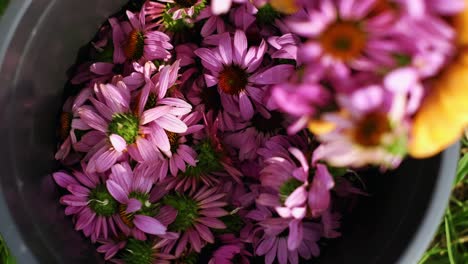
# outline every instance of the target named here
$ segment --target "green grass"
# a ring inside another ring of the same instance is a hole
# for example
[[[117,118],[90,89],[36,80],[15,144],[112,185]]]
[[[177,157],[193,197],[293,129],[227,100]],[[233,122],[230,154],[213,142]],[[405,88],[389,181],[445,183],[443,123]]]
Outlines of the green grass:
[[[468,141],[465,137],[463,141],[462,155],[458,165],[456,181],[454,185],[453,193],[442,223],[429,249],[418,263],[421,264],[453,264],[468,263],[468,199]]]
[[[0,234],[0,264],[16,264],[16,262],[12,255],[11,255],[7,246]]]

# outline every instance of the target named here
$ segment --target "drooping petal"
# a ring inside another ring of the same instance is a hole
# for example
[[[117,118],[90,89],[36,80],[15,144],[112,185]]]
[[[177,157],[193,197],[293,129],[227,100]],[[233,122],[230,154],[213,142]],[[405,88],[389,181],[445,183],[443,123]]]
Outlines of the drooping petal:
[[[133,222],[137,228],[146,233],[156,235],[162,235],[166,234],[166,230],[168,229],[157,220],[156,219],[149,216],[141,215],[136,215],[133,221]]]

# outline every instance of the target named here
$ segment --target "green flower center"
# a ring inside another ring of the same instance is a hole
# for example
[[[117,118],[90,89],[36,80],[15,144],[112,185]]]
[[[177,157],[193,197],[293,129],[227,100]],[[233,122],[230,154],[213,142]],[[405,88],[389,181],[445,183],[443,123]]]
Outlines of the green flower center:
[[[266,4],[260,8],[259,9],[257,15],[256,13],[257,21],[262,25],[271,25],[276,19],[280,17],[280,13],[275,10],[270,4]]]
[[[178,211],[177,217],[173,223],[168,226],[169,230],[177,232],[182,232],[186,230],[194,225],[195,221],[199,216],[199,207],[197,202],[191,198],[179,193],[177,193],[172,195],[168,195],[163,198],[163,204],[167,205],[172,207]]]
[[[198,177],[205,174],[215,172],[223,169],[222,163],[221,165],[220,160],[221,153],[217,152],[213,147],[209,140],[205,140],[195,147],[195,149],[198,155],[197,160],[198,158],[198,164],[194,167],[188,166],[186,171],[182,176],[191,177]]]
[[[98,185],[95,189],[91,190],[89,197],[88,204],[91,209],[98,215],[101,216],[110,217],[118,212],[118,203],[112,196],[108,191],[104,185]]]
[[[271,113],[271,118],[267,119],[260,114],[257,113],[254,117],[253,117],[251,122],[254,128],[259,132],[266,134],[277,134],[278,131],[282,128],[282,124],[284,120],[283,115],[280,113],[275,111]]]
[[[279,190],[280,198],[281,202],[284,203],[289,196],[291,194],[299,187],[303,184],[303,183],[298,180],[294,178],[292,178],[285,182],[281,185]]]
[[[139,120],[137,116],[131,113],[125,114],[115,114],[108,127],[108,131],[112,134],[116,134],[122,137],[128,143],[126,144],[131,144],[135,143],[139,130]]]
[[[153,247],[153,243],[150,241],[142,241],[134,239],[129,239],[125,248],[120,252],[120,258],[127,264],[152,264],[155,259],[155,253],[157,253]]]

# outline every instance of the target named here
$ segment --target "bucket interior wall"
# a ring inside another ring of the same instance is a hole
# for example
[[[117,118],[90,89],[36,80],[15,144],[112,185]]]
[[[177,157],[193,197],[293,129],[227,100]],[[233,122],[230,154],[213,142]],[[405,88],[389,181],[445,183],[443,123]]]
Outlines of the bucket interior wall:
[[[99,263],[103,261],[89,241],[73,229],[71,218],[64,216],[64,209],[58,202],[59,192],[50,175],[58,166],[53,157],[56,149],[55,127],[62,100],[63,88],[67,78],[65,72],[74,63],[78,49],[89,41],[108,16],[118,10],[125,0],[92,0],[70,1],[38,0],[31,3],[16,30],[5,54],[3,66],[0,59],[0,84],[0,107],[2,118],[1,136],[3,145],[1,154],[0,195],[6,201],[13,223],[11,228],[20,232],[24,248],[16,250],[19,254],[30,251],[40,263]],[[313,262],[317,264],[342,263],[396,263],[412,239],[423,218],[429,205],[439,172],[440,156],[429,160],[420,161],[408,160],[399,170],[388,175],[365,175],[370,196],[361,199],[355,211],[344,219],[343,238],[329,241],[318,260]],[[14,240],[7,232],[6,237]],[[3,230],[10,230],[4,226]]]

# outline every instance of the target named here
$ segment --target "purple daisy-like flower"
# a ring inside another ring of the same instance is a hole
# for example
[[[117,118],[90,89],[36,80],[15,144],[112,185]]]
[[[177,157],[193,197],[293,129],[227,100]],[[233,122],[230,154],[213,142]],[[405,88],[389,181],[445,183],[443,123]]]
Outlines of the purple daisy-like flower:
[[[126,12],[129,21],[120,22],[115,18],[108,19],[113,31],[114,55],[114,63],[121,64],[128,60],[130,61],[139,60],[143,58],[147,61],[159,59],[165,60],[171,57],[170,51],[173,47],[170,43],[170,37],[162,32],[152,30],[146,26],[145,12],[143,8],[139,14],[135,14],[129,11]]]
[[[133,171],[128,163],[115,164],[111,169],[111,173],[108,180],[106,181],[106,185],[112,197],[119,202],[119,212],[120,216],[117,220],[117,224],[126,235],[131,235],[137,239],[142,240],[146,240],[146,234],[149,234],[162,236],[166,235],[167,225],[174,221],[177,213],[170,208],[166,207],[158,208],[158,205],[151,201],[150,196],[150,192],[153,186],[153,178],[152,174],[155,173],[150,166],[142,165],[138,165]]]
[[[266,86],[281,83],[288,79],[295,67],[291,65],[277,65],[263,70],[259,70],[268,46],[263,39],[259,47],[252,47],[248,48],[247,38],[244,32],[237,30],[232,40],[230,33],[224,33],[219,36],[219,46],[211,49],[205,48],[201,48],[195,51],[195,54],[201,58],[203,65],[207,71],[205,78],[207,86],[210,87],[217,85],[220,93],[224,109],[232,114],[238,115],[240,111],[240,116],[246,120],[251,119],[255,112],[251,99],[261,104],[264,99]]]
[[[216,86],[210,87],[206,87],[205,80],[202,78],[198,78],[200,79],[195,80],[186,95],[188,99],[195,107],[195,109],[203,113],[207,116],[212,119],[217,119],[219,123],[219,129],[222,131],[234,130],[236,125],[235,117],[225,110],[222,103],[221,98],[219,91]]]
[[[222,142],[219,136],[219,130],[218,128],[219,120],[212,120],[206,117],[205,118],[205,130],[194,134],[193,136],[195,140],[194,144],[194,148],[197,153],[197,161],[196,166],[188,166],[185,172],[179,173],[177,177],[169,177],[164,183],[167,190],[188,191],[192,192],[198,190],[201,184],[211,187],[216,186],[220,181],[221,177],[228,177],[237,181],[240,182],[241,172],[235,168],[234,163]]]
[[[194,112],[182,118],[182,120],[188,127],[187,131],[179,134],[167,132],[170,144],[170,153],[164,153],[165,156],[158,162],[158,171],[160,176],[156,177],[160,180],[164,180],[169,171],[172,176],[177,176],[180,170],[183,174],[186,170],[187,165],[194,167],[196,166],[197,153],[189,143],[186,137],[203,129],[203,125],[198,124],[202,117],[199,112]]]
[[[300,63],[307,64],[317,75],[329,71],[338,76],[346,76],[351,73],[351,69],[372,72],[382,67],[391,67],[395,65],[393,54],[400,49],[398,42],[391,39],[388,35],[395,19],[393,12],[384,12],[377,15],[371,12],[377,0],[339,0],[337,1],[321,1],[308,4],[306,8],[295,15],[287,22],[291,30],[301,36],[309,39],[299,50]]]
[[[131,106],[132,95],[124,82],[120,81],[115,85],[107,84],[96,85],[94,91],[94,97],[90,98],[93,106],[84,105],[77,110],[81,122],[97,131],[93,136],[93,140],[98,142],[87,154],[85,159],[89,159],[88,169],[103,172],[107,170],[128,152],[132,158],[139,162],[159,160],[158,149],[170,149],[169,141],[166,132],[179,133],[186,132],[187,126],[177,116],[189,113],[192,107],[180,99],[164,98],[157,101],[158,105],[148,105],[148,96],[140,96],[136,111]],[[142,94],[148,95],[151,88],[151,82],[143,88]],[[165,84],[158,84],[162,88]],[[164,67],[162,75],[166,72]]]
[[[340,100],[345,112],[325,114],[323,118],[335,126],[332,131],[318,136],[319,140],[323,144],[316,151],[317,158],[324,160],[334,166],[341,167],[360,167],[368,165],[380,166],[384,169],[398,167],[406,153],[409,124],[408,119],[419,107],[424,89],[420,83],[417,71],[411,68],[403,68],[391,72],[385,78],[381,84],[371,85],[357,90],[348,97],[344,97]]]
[[[263,228],[264,234],[255,246],[255,253],[260,256],[265,256],[265,263],[270,264],[276,260],[281,264],[286,264],[288,263],[295,264],[299,263],[299,257],[307,260],[314,256],[316,257],[321,253],[317,243],[321,236],[322,230],[318,224],[309,222],[303,223],[297,220],[291,221],[287,219],[277,218],[269,218],[260,222],[259,225]]]
[[[162,188],[154,190],[159,193],[153,193],[153,197],[160,197],[163,205],[171,207],[177,211],[177,216],[174,222],[168,226],[168,230],[172,232],[176,232],[180,234],[180,238],[176,241],[172,242],[169,247],[174,249],[175,256],[179,257],[188,248],[199,253],[206,243],[214,243],[214,235],[210,229],[223,229],[227,226],[218,218],[228,214],[228,212],[221,208],[227,205],[223,198],[227,194],[218,192],[218,188],[211,188],[204,186],[196,192],[192,194],[188,194],[177,192],[172,192],[162,191]]]
[[[58,136],[62,143],[61,143],[59,148],[55,155],[55,159],[61,161],[66,164],[73,163],[76,159],[69,156],[73,148],[73,145],[77,143],[78,139],[75,132],[76,129],[87,130],[91,128],[85,125],[81,126],[77,125],[78,120],[77,109],[83,105],[87,101],[90,96],[92,92],[90,88],[85,88],[75,97],[69,97],[64,104],[60,118],[59,126],[57,132]]]
[[[82,162],[82,171],[75,170],[71,174],[66,172],[56,172],[52,175],[56,183],[63,188],[67,189],[72,194],[64,195],[60,200],[61,203],[67,206],[65,210],[65,215],[74,215],[76,220],[75,226],[76,230],[82,230],[84,234],[94,242],[99,238],[103,238],[107,239],[110,235],[117,235],[116,222],[118,219],[118,203],[111,195],[105,185],[105,176],[102,174],[90,173],[86,172],[86,165]]]
[[[267,186],[275,190],[275,193],[265,193],[260,195],[258,202],[263,205],[273,207],[281,217],[285,218],[304,219],[308,210],[313,217],[319,217],[326,210],[330,207],[331,196],[330,191],[334,186],[334,181],[325,164],[316,163],[316,157],[313,157],[311,162],[308,162],[304,154],[298,148],[289,148],[289,151],[299,163],[301,167],[297,167],[296,161],[291,158],[289,154],[283,151],[274,153],[272,157],[265,160],[265,167],[260,173],[260,180],[264,186]]]

